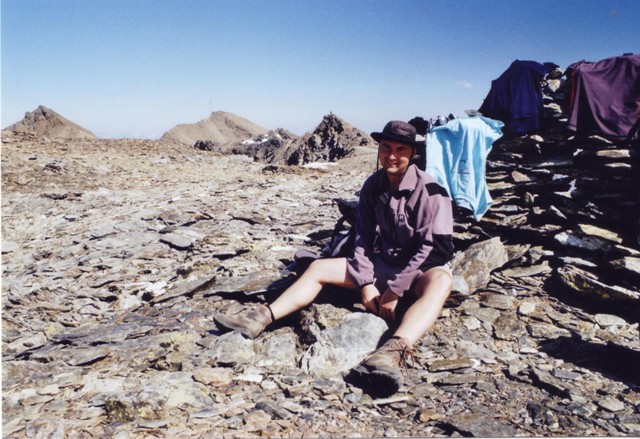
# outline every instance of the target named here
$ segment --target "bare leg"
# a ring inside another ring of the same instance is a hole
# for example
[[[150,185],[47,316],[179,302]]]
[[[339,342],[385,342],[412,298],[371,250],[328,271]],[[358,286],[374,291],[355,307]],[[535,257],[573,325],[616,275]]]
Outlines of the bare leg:
[[[433,325],[437,319],[451,290],[452,280],[450,274],[443,270],[438,268],[434,268],[422,274],[413,290],[418,298],[408,309],[393,336],[404,337],[412,347]]]
[[[347,271],[347,262],[345,258],[331,258],[327,259],[319,259],[313,262],[300,278],[269,306],[276,320],[303,308],[312,303],[325,285],[333,285],[353,289],[357,288],[352,278]]]

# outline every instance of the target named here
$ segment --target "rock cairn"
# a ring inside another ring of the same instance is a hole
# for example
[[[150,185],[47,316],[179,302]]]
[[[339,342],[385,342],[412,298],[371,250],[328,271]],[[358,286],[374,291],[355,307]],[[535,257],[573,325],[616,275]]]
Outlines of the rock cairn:
[[[13,438],[40,437],[246,437],[623,436],[640,434],[640,395],[637,285],[630,281],[638,248],[624,219],[624,197],[591,198],[584,188],[595,168],[611,171],[608,162],[581,164],[577,151],[614,151],[611,145],[586,147],[593,140],[570,140],[551,130],[534,137],[503,139],[489,156],[488,177],[495,204],[478,223],[458,211],[455,229],[457,288],[435,326],[416,347],[415,365],[408,369],[405,386],[391,398],[375,399],[343,380],[342,374],[365,355],[389,328],[345,292],[327,291],[318,303],[272,327],[254,341],[219,332],[210,318],[215,310],[235,311],[253,302],[271,300],[291,280],[286,271],[297,248],[320,251],[329,238],[339,215],[334,198],[351,199],[375,166],[375,149],[361,147],[327,170],[259,163],[245,156],[227,155],[161,142],[137,140],[63,140],[3,132],[2,177],[3,436]],[[625,290],[625,296],[587,294],[562,279],[567,267],[576,267],[611,290]],[[577,238],[599,244],[588,247],[569,245]]]
[[[598,136],[576,137],[564,129],[567,105],[566,85],[555,71],[546,82],[545,89],[546,94],[547,126],[542,133],[516,138],[502,139],[496,143],[488,158],[487,177],[491,193],[498,200],[479,224],[484,233],[493,236],[498,235],[518,243],[541,247],[554,270],[554,277],[569,290],[576,294],[599,298],[606,301],[634,304],[640,304],[640,154],[624,141],[611,141]]]

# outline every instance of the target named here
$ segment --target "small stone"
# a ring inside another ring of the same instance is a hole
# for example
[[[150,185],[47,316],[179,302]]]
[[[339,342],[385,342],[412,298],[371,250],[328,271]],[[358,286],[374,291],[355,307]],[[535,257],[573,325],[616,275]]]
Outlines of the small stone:
[[[596,401],[596,404],[600,407],[610,412],[618,412],[623,410],[625,406],[623,402],[617,399],[611,398]]]
[[[494,323],[494,333],[497,338],[503,340],[515,340],[517,339],[526,333],[526,329],[524,325],[515,314],[508,313],[500,316]]]
[[[481,322],[476,317],[470,316],[465,316],[462,318],[464,326],[468,329],[466,330],[473,331],[479,329],[481,326]]]
[[[554,377],[562,379],[575,380],[579,379],[582,375],[578,373],[566,370],[567,369],[555,369],[551,372]]]
[[[249,432],[264,430],[265,428],[271,420],[271,417],[267,413],[262,410],[255,410],[246,415],[243,420],[245,425],[244,424],[243,430]]]
[[[163,235],[160,239],[160,242],[167,244],[171,247],[180,250],[187,250],[191,248],[193,244],[193,240],[191,238],[180,235],[173,233]]]
[[[59,393],[60,391],[59,387],[55,384],[51,384],[40,389],[36,392],[40,395],[54,395]]]
[[[430,372],[448,371],[467,368],[471,368],[474,364],[470,359],[466,358],[459,358],[457,359],[447,359],[437,360],[433,361],[429,367]]]
[[[194,380],[206,385],[211,385],[215,387],[222,387],[228,385],[233,379],[233,370],[229,368],[217,367],[208,367],[204,368],[198,368],[193,371],[193,376]]]
[[[421,408],[418,413],[418,417],[419,421],[423,423],[427,423],[431,421],[437,420],[442,418],[442,415],[435,411],[435,410],[428,408]]]
[[[623,319],[617,316],[608,314],[596,314],[595,317],[596,322],[602,327],[621,326],[626,326],[627,322]]]
[[[536,307],[535,303],[531,302],[524,302],[522,303],[521,303],[518,309],[518,313],[521,315],[526,316],[530,314],[535,311]]]

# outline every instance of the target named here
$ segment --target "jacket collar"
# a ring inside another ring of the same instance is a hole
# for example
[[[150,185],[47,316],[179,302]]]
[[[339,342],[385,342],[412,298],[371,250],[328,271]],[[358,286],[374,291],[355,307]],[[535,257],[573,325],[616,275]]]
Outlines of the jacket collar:
[[[415,164],[411,163],[407,169],[400,183],[398,191],[398,195],[402,195],[406,193],[408,195],[414,191],[417,184],[419,180],[418,169]],[[378,179],[378,184],[383,193],[389,191],[389,181],[385,169],[379,169],[380,175]]]

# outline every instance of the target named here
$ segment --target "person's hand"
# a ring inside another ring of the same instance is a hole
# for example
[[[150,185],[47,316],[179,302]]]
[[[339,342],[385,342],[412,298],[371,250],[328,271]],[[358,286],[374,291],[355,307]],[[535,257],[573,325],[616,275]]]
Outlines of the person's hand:
[[[392,321],[395,320],[395,311],[399,300],[399,296],[394,293],[389,289],[387,289],[380,299],[379,307],[380,311],[379,316],[388,321]]]
[[[377,288],[373,284],[369,284],[361,288],[362,303],[366,310],[376,315],[379,315],[380,294]]]

